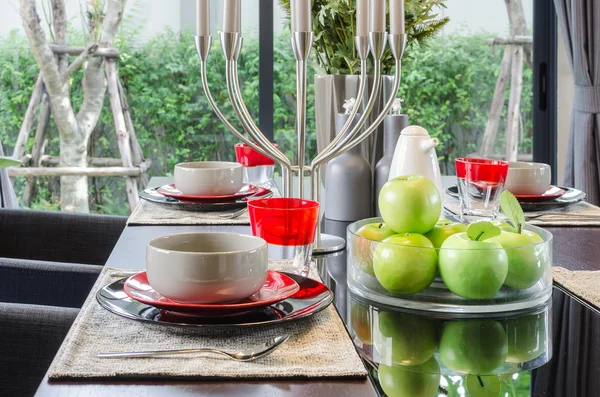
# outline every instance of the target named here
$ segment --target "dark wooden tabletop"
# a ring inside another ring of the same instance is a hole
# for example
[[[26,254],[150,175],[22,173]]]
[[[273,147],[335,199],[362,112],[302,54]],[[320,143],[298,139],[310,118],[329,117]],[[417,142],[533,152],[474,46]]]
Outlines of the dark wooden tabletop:
[[[121,397],[192,396],[328,396],[366,397],[379,395],[369,380],[329,380],[277,381],[273,380],[251,381],[119,381],[112,380],[101,382],[84,380],[75,382],[57,381],[50,382],[46,377],[36,393],[36,397],[75,396],[79,397],[104,396]],[[243,233],[250,233],[249,226],[135,226],[125,228],[106,265],[111,267],[127,269],[145,269],[145,250],[147,242],[158,236],[193,231],[229,231]],[[580,227],[563,227],[559,228],[548,228],[554,235],[553,247],[554,265],[564,267],[571,270],[600,270],[600,228]],[[336,295],[336,307],[340,313],[345,314],[346,296],[346,263],[345,254],[320,260],[318,264],[323,267],[322,274]],[[338,234],[345,229],[347,223],[331,222],[325,225],[325,230],[333,234]]]

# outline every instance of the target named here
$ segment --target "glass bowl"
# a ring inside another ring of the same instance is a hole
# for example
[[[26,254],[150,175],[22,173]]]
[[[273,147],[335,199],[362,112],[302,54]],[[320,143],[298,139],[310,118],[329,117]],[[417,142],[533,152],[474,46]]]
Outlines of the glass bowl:
[[[372,303],[350,294],[347,303],[347,322],[350,334],[361,357],[366,361],[373,380],[386,395],[437,395],[445,390],[447,395],[455,395],[458,388],[468,389],[467,395],[505,395],[500,390],[509,391],[523,384],[529,385],[525,378],[531,377],[530,371],[548,363],[552,357],[551,328],[551,303],[529,310],[499,314],[471,314],[427,313],[391,307],[376,303]],[[496,393],[476,394],[474,388],[493,388],[494,382],[498,389]],[[421,394],[411,393],[416,386]]]
[[[348,287],[351,292],[365,299],[397,307],[419,310],[456,313],[479,313],[502,312],[532,308],[548,301],[552,292],[552,234],[542,228],[527,225],[525,229],[538,234],[543,241],[532,244],[503,248],[480,249],[466,248],[439,248],[417,247],[373,240],[358,235],[357,231],[364,225],[383,222],[381,218],[370,218],[350,224],[347,230],[347,242],[348,252],[347,273]],[[419,292],[399,292],[393,288],[401,277],[414,283]],[[508,275],[504,281],[501,274],[491,283],[489,274],[503,273],[502,266],[508,266]],[[422,280],[433,275],[430,270],[436,266],[435,277],[429,286],[422,290],[432,279]],[[443,266],[441,274],[439,266],[440,258],[453,266]],[[442,279],[451,284],[450,289]]]

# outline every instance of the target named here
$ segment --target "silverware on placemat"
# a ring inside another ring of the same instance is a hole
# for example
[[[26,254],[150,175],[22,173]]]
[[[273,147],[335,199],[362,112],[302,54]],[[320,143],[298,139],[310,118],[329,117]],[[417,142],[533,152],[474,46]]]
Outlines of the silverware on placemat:
[[[237,361],[251,361],[269,355],[281,345],[289,339],[290,335],[281,335],[269,340],[262,344],[251,347],[235,353],[229,353],[221,350],[208,348],[185,349],[173,350],[142,351],[136,352],[115,352],[99,353],[96,357],[103,358],[130,358],[153,357],[168,355],[175,355],[195,353],[210,353],[223,355]]]
[[[128,277],[133,276],[141,272],[143,270],[123,270],[121,271],[116,271],[110,272],[110,276],[113,277]]]
[[[238,217],[242,215],[247,212],[247,207],[246,207],[242,209],[234,212],[233,213],[219,214],[219,217],[225,219],[233,219]]]

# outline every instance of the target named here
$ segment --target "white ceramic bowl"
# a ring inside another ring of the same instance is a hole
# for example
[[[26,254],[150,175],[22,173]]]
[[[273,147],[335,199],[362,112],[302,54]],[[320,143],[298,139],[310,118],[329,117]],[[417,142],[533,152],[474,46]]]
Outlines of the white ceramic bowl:
[[[236,193],[241,189],[243,180],[243,167],[240,163],[212,161],[204,162],[191,162],[176,164],[174,171],[175,187],[184,194],[203,196],[212,196],[227,195]]]
[[[542,194],[548,190],[551,182],[551,168],[548,164],[527,162],[510,162],[507,176],[505,184],[505,189],[510,191],[514,194],[521,195],[531,195]]]
[[[261,238],[233,233],[185,233],[156,238],[148,244],[146,252],[147,277],[150,285],[163,296],[180,302],[193,303],[217,303],[237,301],[249,297],[258,291],[266,280],[268,265],[267,243]]]

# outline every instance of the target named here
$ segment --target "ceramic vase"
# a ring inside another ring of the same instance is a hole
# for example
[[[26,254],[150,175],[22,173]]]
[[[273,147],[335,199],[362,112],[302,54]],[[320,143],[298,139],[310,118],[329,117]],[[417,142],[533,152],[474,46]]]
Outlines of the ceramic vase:
[[[339,221],[354,221],[367,218],[372,216],[372,174],[370,165],[366,158],[362,155],[360,145],[336,157],[329,162],[326,171],[324,216],[328,219]],[[335,118],[336,131],[340,131],[349,116],[338,112]]]

